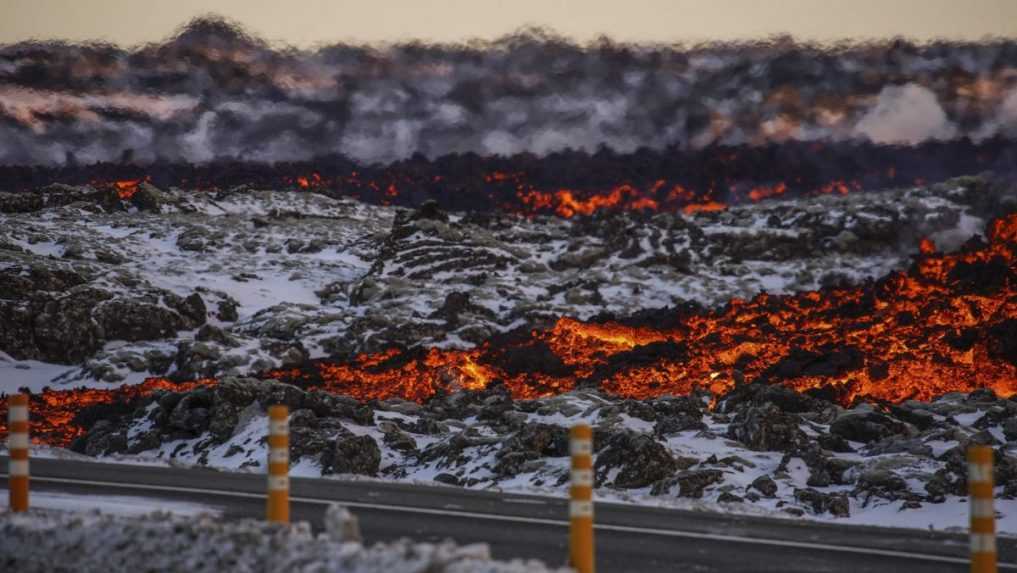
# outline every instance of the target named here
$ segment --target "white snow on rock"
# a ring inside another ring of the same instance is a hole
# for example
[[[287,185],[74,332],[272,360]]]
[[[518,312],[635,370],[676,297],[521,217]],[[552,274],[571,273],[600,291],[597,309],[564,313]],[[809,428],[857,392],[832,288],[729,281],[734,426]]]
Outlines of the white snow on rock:
[[[30,212],[0,215],[0,265],[31,279],[33,272],[76,273],[84,283],[47,295],[58,301],[73,297],[110,296],[112,301],[142,302],[172,315],[180,310],[167,299],[199,296],[205,307],[205,317],[189,317],[175,333],[142,333],[126,328],[117,329],[132,340],[109,337],[79,364],[51,365],[67,344],[50,332],[34,332],[35,348],[5,350],[18,360],[0,354],[0,367],[12,384],[38,389],[42,386],[117,385],[173,373],[188,377],[244,375],[300,363],[306,359],[378,350],[392,344],[469,348],[496,334],[522,327],[539,327],[560,316],[584,319],[603,313],[621,315],[692,301],[711,308],[765,291],[780,294],[815,289],[827,284],[876,278],[907,265],[921,237],[932,237],[940,248],[951,249],[985,227],[984,215],[971,211],[981,180],[970,178],[928,187],[761,202],[714,213],[598,216],[569,219],[485,213],[445,214],[371,205],[309,193],[244,190],[222,192],[154,191],[160,202],[157,208],[107,211],[82,202]],[[28,286],[36,296],[53,286],[38,281]]]
[[[81,495],[32,489],[30,493],[30,504],[31,508],[66,511],[99,511],[109,514],[129,516],[147,515],[156,509],[163,512],[181,516],[220,515],[222,510],[217,507],[197,503],[121,495]],[[9,504],[5,494],[0,497],[0,510],[6,510]]]
[[[417,543],[407,539],[368,546],[343,538],[339,529],[313,535],[307,523],[279,525],[253,520],[223,521],[212,516],[184,517],[163,513],[133,516],[39,510],[22,514],[0,513],[0,555],[9,569],[29,573],[59,571],[107,571],[111,573],[145,571],[178,571],[218,573],[222,571],[271,571],[329,573],[515,573],[561,571],[534,560],[494,561],[486,544],[460,546],[450,541],[439,543]]]

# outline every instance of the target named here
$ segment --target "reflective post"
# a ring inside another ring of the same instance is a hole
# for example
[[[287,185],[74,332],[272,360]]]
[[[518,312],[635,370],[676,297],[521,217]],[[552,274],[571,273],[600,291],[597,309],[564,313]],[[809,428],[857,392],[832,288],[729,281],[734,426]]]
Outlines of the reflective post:
[[[11,395],[8,399],[8,435],[9,465],[8,469],[9,481],[9,507],[12,512],[24,512],[28,510],[29,504],[29,402],[28,395],[19,393]]]
[[[289,523],[289,441],[288,408],[283,405],[274,405],[269,407],[268,464],[268,475],[267,520],[271,522]]]
[[[570,435],[571,472],[570,505],[570,565],[580,573],[594,573],[593,505],[592,496],[594,483],[592,457],[592,431],[589,425],[582,424],[571,427]]]
[[[997,565],[995,526],[995,514],[993,504],[993,451],[990,446],[976,445],[969,447],[967,454],[969,472],[968,483],[970,498],[970,517],[971,573],[997,573]]]

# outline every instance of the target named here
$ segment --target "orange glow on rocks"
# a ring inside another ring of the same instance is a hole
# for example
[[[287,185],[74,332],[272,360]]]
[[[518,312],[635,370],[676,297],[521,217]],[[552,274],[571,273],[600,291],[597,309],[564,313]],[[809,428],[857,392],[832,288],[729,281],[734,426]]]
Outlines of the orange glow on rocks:
[[[708,389],[719,397],[743,383],[779,384],[801,392],[812,392],[844,405],[861,400],[897,403],[908,399],[929,400],[944,393],[991,389],[1001,396],[1017,395],[1017,357],[1011,343],[1017,332],[1017,218],[1017,213],[993,222],[987,240],[972,240],[958,253],[941,254],[926,242],[910,268],[873,283],[783,296],[761,294],[750,300],[732,300],[722,310],[662,310],[652,317],[630,321],[584,322],[563,316],[548,328],[502,335],[471,350],[393,348],[340,363],[315,362],[298,369],[270,372],[266,376],[305,387],[347,395],[363,400],[397,397],[422,402],[438,393],[480,389],[500,380],[516,398],[539,398],[590,386],[618,396],[642,399]],[[183,390],[216,383],[206,379],[175,385],[159,378],[113,390],[49,390],[33,398],[33,434],[41,442],[64,445],[84,431],[74,414],[90,405],[127,401],[157,390]]]

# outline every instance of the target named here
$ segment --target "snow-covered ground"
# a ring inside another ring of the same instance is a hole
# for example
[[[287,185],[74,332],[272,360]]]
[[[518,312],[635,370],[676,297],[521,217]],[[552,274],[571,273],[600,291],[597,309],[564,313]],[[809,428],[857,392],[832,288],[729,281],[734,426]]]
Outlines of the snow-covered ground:
[[[494,561],[485,544],[461,546],[449,541],[435,544],[404,540],[367,546],[349,536],[343,509],[331,508],[326,515],[326,531],[315,536],[306,524],[274,525],[254,520],[222,521],[211,516],[184,516],[162,513],[133,516],[116,515],[107,513],[34,510],[24,514],[0,513],[0,551],[5,567],[22,572],[83,571],[101,571],[132,573],[138,571],[180,571],[217,573],[221,571],[266,571],[352,573],[511,573],[556,571],[537,561]]]
[[[1001,461],[997,465],[996,507],[1000,534],[1017,536],[1017,439],[1004,413],[1017,410],[1017,402],[988,396],[950,394],[930,403],[908,403],[893,415],[880,413],[865,404],[851,410],[814,400],[805,414],[791,417],[770,407],[788,396],[779,392],[708,412],[698,398],[665,398],[643,401],[621,400],[588,390],[532,401],[507,401],[507,397],[460,394],[423,405],[393,399],[376,403],[371,420],[315,415],[310,407],[318,392],[290,394],[306,404],[291,413],[292,476],[395,480],[406,483],[438,484],[562,497],[567,495],[569,468],[566,428],[581,422],[596,428],[596,499],[603,501],[895,527],[956,531],[967,529],[969,510],[964,481],[963,445],[976,441],[996,443]],[[268,418],[256,399],[243,408],[232,431],[222,440],[206,432],[182,440],[166,436],[158,400],[137,415],[92,431],[83,443],[90,452],[124,435],[123,448],[97,459],[120,463],[168,464],[257,473],[265,473]],[[760,410],[770,415],[746,436],[732,431],[732,425],[742,428]],[[212,391],[230,395],[230,384],[257,386],[269,394],[280,384],[236,381]],[[879,436],[852,435],[859,416],[871,423]],[[78,458],[82,456],[59,449],[40,447],[36,455]],[[927,419],[922,429],[901,421],[915,417]],[[456,399],[461,401],[459,413],[447,414]],[[125,455],[137,443],[151,446]]]
[[[0,329],[0,370],[11,383],[37,389],[43,386],[115,385],[167,374],[191,377],[246,374],[296,364],[311,358],[378,350],[393,344],[467,348],[508,329],[540,326],[562,315],[582,319],[604,313],[620,315],[692,301],[710,307],[763,292],[784,293],[815,289],[822,285],[875,278],[906,265],[923,237],[932,238],[940,248],[951,249],[985,227],[985,213],[971,206],[985,199],[977,178],[922,188],[757,203],[714,213],[637,215],[569,219],[491,214],[447,214],[427,209],[414,212],[305,193],[257,191],[211,193],[143,188],[150,198],[145,208],[101,209],[84,201],[27,213],[0,214],[0,266],[5,274],[0,308],[12,316]]]
[[[374,478],[563,495],[568,466],[562,439],[567,426],[582,420],[598,428],[598,494],[601,499],[912,527],[964,528],[967,508],[956,453],[970,442],[993,443],[1000,453],[1000,530],[1017,535],[1017,445],[1017,402],[979,395],[944,397],[932,404],[906,404],[889,414],[807,401],[803,410],[785,411],[786,399],[745,403],[727,411],[704,411],[704,397],[631,401],[587,391],[527,402],[495,394],[461,392],[420,405],[394,399],[368,405],[339,397],[268,388],[265,383],[236,376],[305,363],[307,359],[377,350],[391,344],[468,348],[499,332],[544,325],[560,316],[622,315],[690,301],[709,307],[762,292],[795,292],[835,283],[873,278],[907,265],[924,236],[949,250],[983,228],[988,210],[981,179],[967,179],[924,188],[747,204],[716,213],[530,219],[497,214],[446,214],[426,207],[415,211],[366,205],[312,194],[246,191],[213,194],[142,189],[157,207],[104,210],[83,202],[28,213],[0,215],[0,309],[9,319],[0,324],[0,373],[6,387],[117,386],[164,374],[222,377],[215,389],[150,397],[138,411],[93,425],[75,448],[107,460],[208,466],[239,471],[264,471],[264,404],[281,396],[293,398],[295,475],[366,475]],[[834,426],[852,416],[875,425],[875,435],[856,440],[854,425]]]
[[[187,502],[131,496],[109,495],[88,495],[32,490],[30,494],[30,507],[37,509],[83,512],[100,512],[108,514],[128,516],[137,516],[151,514],[154,510],[180,516],[195,516],[202,515],[215,516],[221,514],[222,509],[212,506]],[[0,500],[0,510],[6,510],[8,506],[7,495],[1,495]]]

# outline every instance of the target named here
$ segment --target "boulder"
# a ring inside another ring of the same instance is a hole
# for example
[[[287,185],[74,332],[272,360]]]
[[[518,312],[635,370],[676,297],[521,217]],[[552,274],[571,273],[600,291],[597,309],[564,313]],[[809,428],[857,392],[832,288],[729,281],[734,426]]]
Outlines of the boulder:
[[[807,437],[799,426],[801,420],[797,415],[785,413],[772,404],[768,403],[759,406],[750,406],[735,416],[728,428],[727,437],[745,444],[749,449],[759,451],[791,451],[807,441]]]
[[[766,497],[770,498],[775,497],[778,490],[778,487],[775,481],[769,476],[765,475],[761,475],[754,480],[750,485],[750,487],[760,492]]]
[[[902,435],[911,435],[915,432],[911,426],[882,414],[875,412],[865,412],[863,413],[850,413],[843,415],[834,421],[830,427],[830,433],[837,435],[851,441],[866,443],[874,442],[891,436]]]
[[[617,488],[628,489],[645,487],[670,477],[677,468],[677,462],[666,447],[655,440],[649,435],[626,431],[611,435],[596,457],[595,470],[597,484],[610,485]],[[613,468],[621,468],[611,485],[606,482],[608,474]]]
[[[723,472],[715,469],[685,470],[672,477],[656,482],[651,489],[651,495],[660,495],[670,492],[675,485],[679,486],[678,497],[701,498],[706,488],[711,485],[723,481]]]
[[[814,514],[819,515],[826,513],[839,517],[846,517],[850,516],[850,504],[847,495],[843,493],[834,493],[826,494],[810,488],[805,489],[795,489],[794,496],[797,501],[811,509]]]
[[[336,440],[334,447],[326,451],[321,460],[323,474],[354,474],[370,476],[376,476],[380,468],[381,452],[377,443],[371,436],[364,435],[360,436],[341,437]]]

